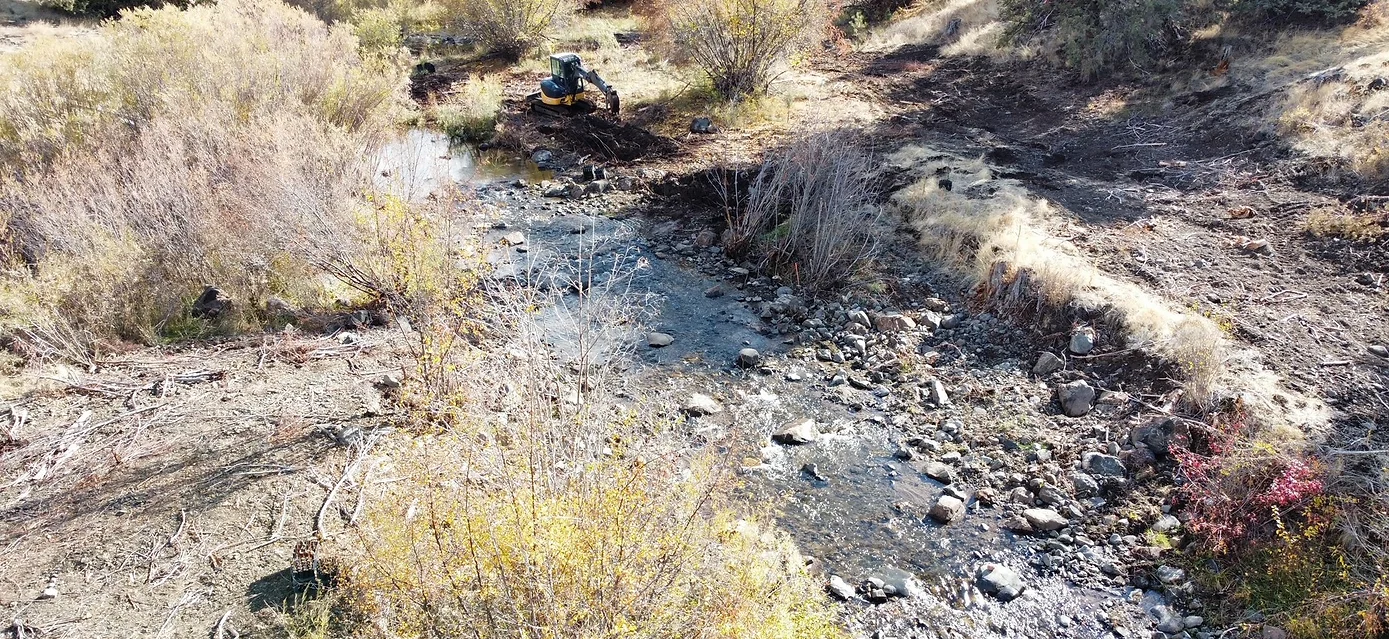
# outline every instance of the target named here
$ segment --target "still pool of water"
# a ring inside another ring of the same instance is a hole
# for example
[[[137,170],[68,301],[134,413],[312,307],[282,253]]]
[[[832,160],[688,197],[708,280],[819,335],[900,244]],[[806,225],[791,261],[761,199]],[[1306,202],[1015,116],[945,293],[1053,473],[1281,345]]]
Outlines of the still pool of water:
[[[399,138],[383,146],[376,154],[374,182],[377,189],[394,193],[410,199],[421,199],[447,185],[483,184],[516,180],[539,181],[553,177],[551,172],[541,170],[527,159],[505,151],[495,150],[481,151],[475,145],[453,141],[446,134],[423,129],[411,129]]]

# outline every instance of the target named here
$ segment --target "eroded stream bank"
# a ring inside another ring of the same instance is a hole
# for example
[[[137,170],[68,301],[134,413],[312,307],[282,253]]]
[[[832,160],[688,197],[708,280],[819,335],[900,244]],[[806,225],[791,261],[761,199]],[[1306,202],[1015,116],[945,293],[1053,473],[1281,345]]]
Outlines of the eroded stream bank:
[[[1135,426],[1170,431],[1170,424],[1143,414],[1118,371],[1141,360],[1033,372],[1039,351],[1065,346],[985,313],[972,313],[909,247],[892,247],[887,261],[896,296],[849,293],[817,299],[722,256],[709,225],[670,213],[648,189],[653,175],[609,175],[607,180],[587,181],[575,171],[552,181],[503,180],[478,187],[488,218],[479,220],[494,277],[511,285],[565,293],[541,321],[554,324],[553,348],[561,357],[578,357],[563,340],[566,317],[584,295],[612,295],[643,309],[644,329],[612,329],[603,357],[617,357],[635,343],[634,362],[616,362],[630,384],[644,388],[669,415],[683,414],[692,446],[731,444],[751,498],[770,507],[844,604],[846,620],[855,631],[874,636],[931,636],[1125,637],[1159,628],[1168,634],[1202,636],[1202,618],[1176,611],[1190,585],[1162,564],[1147,530],[1179,527],[1156,503],[1128,490],[1141,473],[1151,474],[1153,451],[1128,434]],[[1083,381],[1100,392],[1084,417],[1065,417],[1053,397],[1053,386]]]

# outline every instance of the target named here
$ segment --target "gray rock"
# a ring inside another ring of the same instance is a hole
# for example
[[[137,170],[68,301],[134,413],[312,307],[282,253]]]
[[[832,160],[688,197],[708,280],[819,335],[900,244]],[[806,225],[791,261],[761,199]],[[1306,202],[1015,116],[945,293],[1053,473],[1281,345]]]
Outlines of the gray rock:
[[[1026,586],[1019,575],[1011,569],[1005,566],[991,563],[984,566],[981,570],[977,580],[977,585],[982,591],[991,595],[1004,602],[1013,600],[1025,591]]]
[[[787,423],[771,437],[776,442],[788,445],[798,445],[816,442],[820,434],[816,422],[812,419],[803,419]]]
[[[1064,367],[1064,362],[1061,358],[1050,352],[1043,352],[1039,356],[1032,370],[1035,375],[1044,376],[1061,369]]]
[[[942,317],[938,327],[947,330],[958,328],[962,323],[964,318],[961,314],[956,313]]]
[[[711,118],[707,117],[699,117],[693,119],[691,124],[690,131],[697,134],[715,134],[719,132],[719,128],[713,122]]]
[[[525,234],[519,231],[515,231],[505,235],[501,240],[505,245],[514,246],[524,244],[526,240]]]
[[[1095,345],[1095,330],[1089,327],[1082,327],[1075,330],[1072,334],[1068,347],[1071,352],[1080,355],[1084,355],[1090,353],[1093,349]]]
[[[863,326],[870,326],[872,325],[867,313],[861,310],[855,310],[847,312],[847,317],[849,322],[857,323]]]
[[[1099,484],[1095,478],[1088,474],[1080,472],[1072,473],[1073,488],[1076,494],[1082,497],[1090,497],[1098,494],[1100,489]]]
[[[1023,516],[1034,531],[1043,532],[1061,529],[1069,525],[1069,521],[1054,510],[1037,508],[1024,510]]]
[[[59,591],[56,582],[51,581],[36,599],[43,600],[49,600],[56,599],[59,595]]]
[[[873,317],[873,325],[878,331],[885,332],[900,332],[914,329],[917,325],[915,321],[906,315],[898,314],[884,314]]]
[[[931,508],[929,512],[930,517],[941,524],[948,524],[953,523],[962,519],[965,513],[965,505],[960,499],[947,495],[942,495]]]
[[[1080,417],[1089,413],[1096,393],[1094,389],[1083,380],[1077,380],[1069,383],[1062,384],[1057,387],[1057,396],[1064,414],[1071,417]]]
[[[1164,515],[1157,520],[1150,529],[1157,533],[1169,533],[1179,528],[1181,524],[1180,520],[1171,515]]]
[[[951,402],[943,383],[936,379],[932,379],[929,388],[929,400],[937,406],[941,407],[950,406]]]
[[[945,464],[933,461],[926,464],[923,471],[928,477],[944,484],[952,483],[953,479],[953,470]]]
[[[1096,452],[1087,452],[1082,457],[1082,467],[1093,474],[1108,477],[1125,477],[1126,469],[1122,461],[1117,457]]]
[[[762,363],[762,354],[758,352],[756,348],[746,348],[738,352],[738,365],[744,368],[752,368]]]
[[[387,388],[399,388],[401,385],[401,381],[399,377],[393,374],[388,373],[382,375],[377,382],[379,386]]]
[[[674,339],[671,335],[661,332],[653,332],[647,335],[648,345],[653,348],[662,348],[668,346],[673,343]]]
[[[1204,624],[1204,618],[1200,616],[1192,615],[1185,617],[1183,620],[1185,629],[1191,629],[1198,628]]]
[[[704,291],[705,298],[718,298],[723,296],[726,292],[724,286],[721,284],[717,284]]]
[[[706,395],[698,393],[693,393],[683,408],[686,413],[696,416],[704,416],[716,414],[723,411],[723,407],[714,399]]]
[[[1170,585],[1181,582],[1185,579],[1185,573],[1182,569],[1166,565],[1162,565],[1157,568],[1156,573],[1157,578],[1161,583]]]
[[[838,575],[830,575],[827,589],[830,594],[839,599],[846,601],[854,599],[856,595],[855,589]]]
[[[1389,347],[1382,345],[1372,345],[1367,348],[1368,352],[1376,356],[1383,358],[1389,358]]]

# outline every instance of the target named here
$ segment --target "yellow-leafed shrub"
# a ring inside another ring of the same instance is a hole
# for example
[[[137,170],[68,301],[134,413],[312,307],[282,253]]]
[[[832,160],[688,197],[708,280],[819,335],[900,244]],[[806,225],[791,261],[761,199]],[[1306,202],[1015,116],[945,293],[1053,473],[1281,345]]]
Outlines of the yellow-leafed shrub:
[[[803,562],[785,537],[729,514],[702,469],[682,470],[671,462],[626,455],[617,443],[609,456],[589,456],[585,462],[561,465],[520,431],[507,437],[510,445],[479,451],[475,440],[446,437],[418,443],[400,457],[404,476],[369,514],[346,583],[347,601],[395,637],[595,637],[814,639],[840,636],[816,580],[806,574]]]

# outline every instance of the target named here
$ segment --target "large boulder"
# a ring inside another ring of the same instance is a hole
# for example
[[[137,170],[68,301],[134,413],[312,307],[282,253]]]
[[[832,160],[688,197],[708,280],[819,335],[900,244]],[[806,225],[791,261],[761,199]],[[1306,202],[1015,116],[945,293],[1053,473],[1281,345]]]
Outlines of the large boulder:
[[[1069,525],[1069,521],[1054,510],[1038,508],[1024,510],[1023,516],[1027,521],[1032,530],[1038,532],[1044,532],[1061,529]]]
[[[1019,575],[1011,569],[1003,565],[990,563],[983,566],[978,574],[977,586],[984,592],[994,596],[1001,601],[1010,601],[1022,594],[1026,590],[1026,586]]]
[[[816,441],[820,434],[816,422],[812,419],[795,420],[786,424],[772,436],[773,440],[779,443],[789,445],[799,445],[812,443]]]
[[[1057,386],[1057,396],[1064,414],[1071,417],[1082,417],[1090,412],[1096,393],[1094,388],[1081,379],[1068,383]]]
[[[965,511],[965,505],[960,499],[947,495],[942,495],[932,507],[929,512],[930,517],[939,523],[944,524],[949,524],[958,521],[964,517]]]

